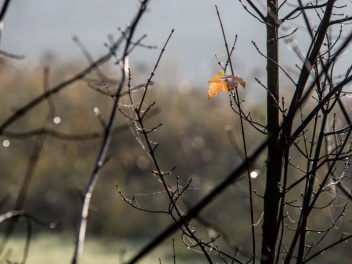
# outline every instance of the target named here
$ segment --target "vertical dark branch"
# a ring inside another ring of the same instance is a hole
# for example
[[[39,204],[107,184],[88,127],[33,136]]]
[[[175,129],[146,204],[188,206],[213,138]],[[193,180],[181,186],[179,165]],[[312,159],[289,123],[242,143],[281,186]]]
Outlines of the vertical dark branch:
[[[267,0],[267,15],[266,19],[267,35],[267,85],[268,89],[267,96],[267,120],[268,142],[267,172],[264,199],[263,235],[262,248],[262,263],[272,263],[274,259],[277,234],[277,220],[278,208],[280,197],[280,192],[279,185],[281,178],[282,156],[278,139],[279,131],[279,110],[277,104],[279,100],[279,79],[278,56],[278,26],[277,22],[278,18],[278,1]]]

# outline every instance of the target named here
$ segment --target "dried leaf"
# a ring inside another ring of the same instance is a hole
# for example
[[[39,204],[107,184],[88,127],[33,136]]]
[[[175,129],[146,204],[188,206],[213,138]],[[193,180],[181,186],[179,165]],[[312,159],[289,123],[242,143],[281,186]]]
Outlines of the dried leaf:
[[[238,82],[244,89],[246,84],[244,80],[241,78],[237,76],[231,75],[226,75],[226,77],[224,72],[218,72],[218,74],[209,79],[208,83],[210,83],[210,86],[208,92],[208,100],[213,97],[213,96],[219,94],[223,89],[223,91],[228,93],[229,91],[234,89],[238,87]]]

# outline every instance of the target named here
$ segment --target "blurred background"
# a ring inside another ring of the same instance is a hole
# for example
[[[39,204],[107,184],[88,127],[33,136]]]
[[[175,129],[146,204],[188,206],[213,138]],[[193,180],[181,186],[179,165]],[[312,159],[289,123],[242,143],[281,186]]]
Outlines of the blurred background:
[[[153,68],[160,51],[172,29],[176,29],[163,56],[148,96],[148,102],[157,101],[157,110],[147,121],[151,127],[163,123],[153,136],[160,144],[158,156],[164,170],[174,167],[182,185],[193,179],[190,190],[185,194],[183,206],[185,210],[210,190],[243,160],[238,116],[232,111],[225,93],[207,101],[208,79],[220,69],[215,56],[222,62],[227,61],[221,31],[215,9],[218,4],[230,46],[238,36],[233,58],[235,70],[248,84],[246,90],[239,90],[246,102],[243,107],[257,122],[265,124],[265,90],[253,80],[255,76],[265,83],[265,59],[258,54],[251,42],[252,40],[265,52],[265,26],[243,10],[239,1],[167,0],[152,0],[148,10],[138,27],[136,38],[147,34],[144,44],[158,46],[154,49],[137,48],[130,57],[134,85],[146,82]],[[0,158],[0,192],[6,199],[2,212],[12,208],[19,192],[30,157],[37,144],[37,136],[19,136],[19,134],[44,127],[52,129],[63,135],[82,135],[75,138],[53,135],[46,136],[25,204],[25,210],[48,222],[60,221],[60,227],[52,231],[36,225],[28,263],[68,263],[74,243],[73,237],[82,201],[82,193],[88,180],[101,141],[100,137],[87,140],[84,135],[102,131],[101,124],[94,114],[93,109],[99,109],[104,120],[109,116],[111,98],[98,93],[90,87],[91,81],[100,79],[93,71],[86,79],[77,82],[53,97],[55,116],[48,122],[48,103],[44,102],[7,129],[8,134],[1,137]],[[29,101],[43,93],[44,67],[48,68],[49,88],[69,78],[89,65],[81,50],[72,38],[77,35],[95,60],[109,52],[104,44],[119,36],[119,30],[128,24],[138,8],[137,1],[127,0],[59,0],[43,0],[29,1],[21,0],[12,2],[5,17],[0,46],[2,50],[25,56],[23,60],[0,59],[1,122]],[[152,210],[159,210],[166,207],[168,202],[160,184],[150,172],[151,164],[132,133],[123,115],[119,115],[115,121],[120,130],[114,135],[109,154],[109,160],[103,169],[93,197],[88,229],[87,244],[83,263],[115,263],[131,255],[172,221],[168,216],[148,214],[134,209],[123,201],[118,189],[130,200],[134,195],[139,205]],[[248,191],[246,181],[241,178],[204,212],[204,216],[217,226],[225,227],[234,243],[246,249],[250,240],[250,229],[248,209]],[[14,260],[20,261],[23,249],[26,226],[24,221],[19,223],[8,249]],[[161,256],[166,264],[172,262],[172,244],[171,240],[149,258],[152,264]],[[263,194],[262,174],[265,169],[265,157],[261,157],[253,168],[259,175],[254,181],[256,192]],[[249,126],[245,126],[249,152],[265,137]],[[101,67],[102,72],[114,81],[119,78],[119,67],[113,59]],[[180,245],[178,240],[177,252],[181,263],[196,263],[199,258]],[[293,67],[300,60],[292,52],[284,52],[283,63]],[[292,87],[283,77],[284,93],[290,94]],[[259,221],[261,213],[261,200],[257,199],[256,216]],[[303,49],[306,37],[303,32],[297,40]],[[265,12],[262,1],[255,1]],[[214,213],[213,208],[227,214]],[[44,249],[48,258],[41,258]],[[291,50],[283,44],[282,51]],[[113,81],[109,88],[115,88]]]

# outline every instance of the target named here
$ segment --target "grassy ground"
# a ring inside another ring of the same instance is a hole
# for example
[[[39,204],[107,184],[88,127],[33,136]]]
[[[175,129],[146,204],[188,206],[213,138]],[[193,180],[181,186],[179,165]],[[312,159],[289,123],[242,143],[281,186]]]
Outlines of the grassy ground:
[[[130,259],[148,241],[119,239],[114,240],[108,239],[88,237],[85,246],[83,255],[79,263],[82,264],[121,264]],[[72,256],[74,242],[72,234],[53,234],[43,233],[33,237],[30,247],[29,255],[25,264],[70,264]],[[172,242],[169,240],[162,246],[158,248],[138,263],[147,264],[174,264],[172,246]],[[25,238],[18,236],[12,238],[8,246],[7,251],[9,258],[4,258],[0,259],[0,264],[15,263],[21,263],[23,255],[23,251]],[[176,243],[176,264],[182,264],[189,263],[196,264],[207,263],[203,255],[187,249],[185,246]],[[337,256],[333,254],[329,254],[316,259],[312,264],[319,263],[329,264],[336,263],[351,263],[351,254],[347,250],[344,256]],[[5,262],[9,260],[12,262]]]
[[[144,245],[146,241],[117,240],[115,241],[98,238],[88,238],[85,245],[83,256],[80,263],[85,264],[95,264],[99,263],[110,264],[117,264],[122,263],[130,258],[138,248]],[[33,237],[30,247],[29,255],[26,264],[47,264],[70,263],[73,251],[73,247],[74,243],[72,235],[44,234],[40,234]],[[160,247],[139,263],[173,263],[172,241],[167,245]],[[23,255],[23,251],[25,238],[18,236],[12,238],[8,245],[7,252],[10,256],[8,259],[16,263],[21,263]],[[187,257],[184,251],[177,256],[177,263],[202,263],[200,259],[191,259]],[[5,263],[3,258],[0,263]],[[158,261],[160,257],[161,262]]]

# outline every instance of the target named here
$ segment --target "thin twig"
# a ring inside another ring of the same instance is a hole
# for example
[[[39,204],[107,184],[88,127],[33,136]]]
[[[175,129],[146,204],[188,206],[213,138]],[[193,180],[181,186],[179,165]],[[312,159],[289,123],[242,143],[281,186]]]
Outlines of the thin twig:
[[[97,66],[102,64],[108,61],[114,54],[110,51],[108,53],[80,72],[71,78],[59,84],[48,90],[48,91],[37,97],[19,109],[13,114],[6,119],[0,126],[0,136],[3,131],[17,120],[24,115],[30,110],[45,100],[49,97],[54,95],[75,82],[83,78],[94,70],[95,70]],[[111,48],[112,51],[116,50],[120,46],[123,39],[124,38],[120,37]]]
[[[253,257],[252,255],[253,264],[255,263],[256,250],[255,245],[256,243],[254,225],[254,220],[253,201],[252,184],[251,180],[250,173],[248,158],[247,147],[244,127],[242,115],[238,115],[240,116],[240,123],[241,127],[242,137],[244,152],[245,159],[247,167],[246,170],[247,174],[249,191],[250,209],[251,226],[252,238],[252,249]],[[232,63],[231,57],[228,46],[224,29],[219,11],[217,6],[215,5],[216,10],[219,21],[221,28],[225,46],[226,51],[228,56],[228,60],[229,62],[232,75],[234,76],[234,71]],[[235,88],[235,101],[237,97],[237,102],[238,110],[240,113],[242,112],[241,107],[241,105],[237,88]]]
[[[88,219],[89,207],[90,203],[93,193],[94,189],[99,177],[98,173],[103,165],[110,143],[111,137],[111,133],[115,119],[115,117],[118,107],[121,92],[125,84],[125,77],[126,73],[124,67],[121,70],[121,78],[117,87],[116,98],[112,107],[110,116],[105,129],[104,137],[101,144],[100,149],[97,155],[95,163],[85,190],[84,199],[81,215],[79,222],[78,227],[76,238],[75,248],[73,256],[71,263],[74,264],[78,263],[83,250],[84,245]],[[122,58],[124,65],[127,58],[128,53],[134,33],[139,22],[146,9],[147,5],[149,1],[145,0],[140,2],[140,7],[136,15],[131,24],[128,34],[123,52]]]

